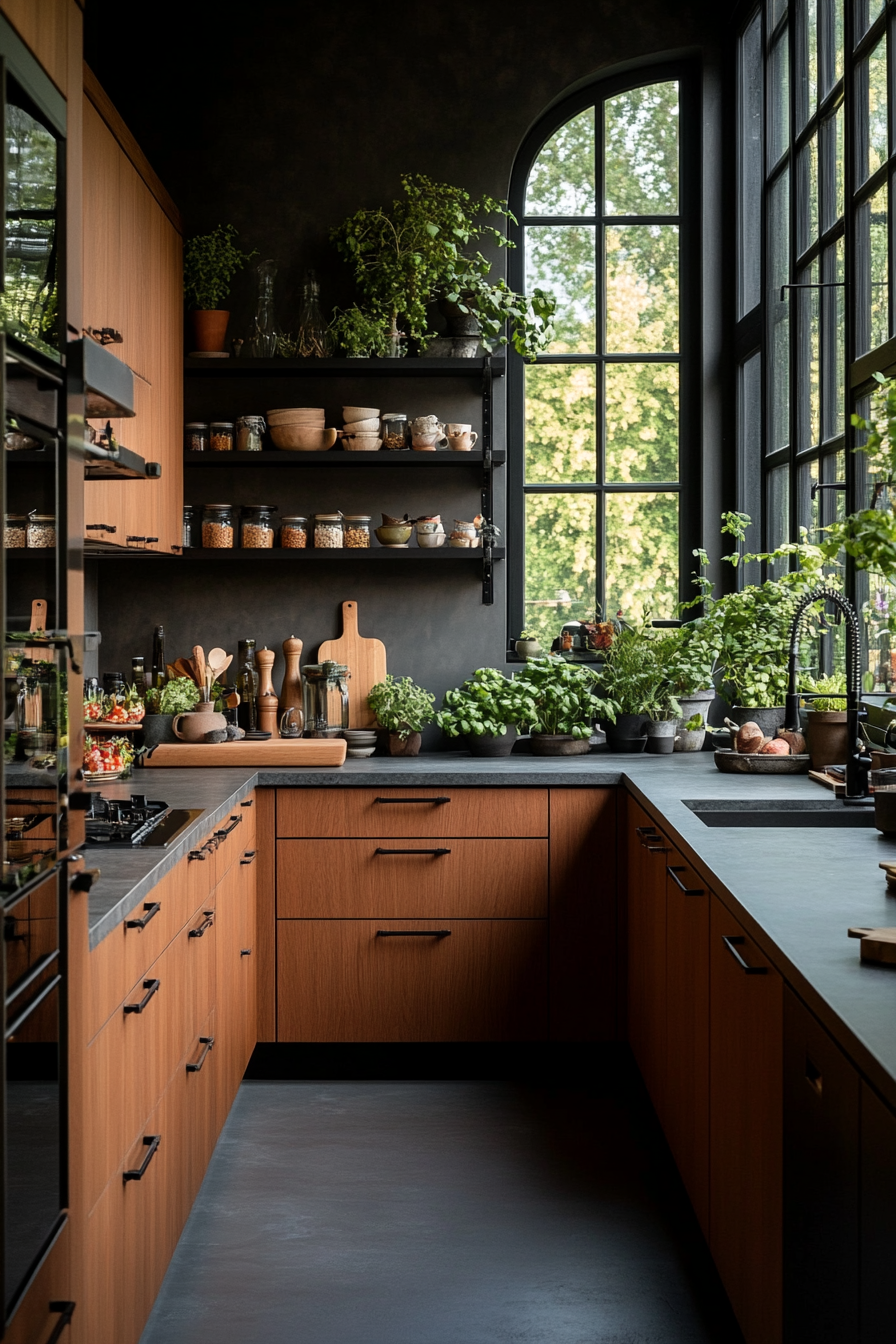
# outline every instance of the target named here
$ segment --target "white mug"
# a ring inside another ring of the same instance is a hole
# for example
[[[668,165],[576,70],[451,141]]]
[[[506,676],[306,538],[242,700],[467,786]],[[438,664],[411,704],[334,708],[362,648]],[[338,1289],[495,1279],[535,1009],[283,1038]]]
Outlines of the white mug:
[[[454,438],[462,435],[469,434],[472,428],[471,424],[448,423],[446,427],[446,431],[449,438]]]
[[[474,431],[472,432],[465,432],[457,435],[449,434],[448,442],[450,449],[457,451],[470,451],[475,445],[478,440],[478,434]],[[449,426],[449,431],[456,427]]]

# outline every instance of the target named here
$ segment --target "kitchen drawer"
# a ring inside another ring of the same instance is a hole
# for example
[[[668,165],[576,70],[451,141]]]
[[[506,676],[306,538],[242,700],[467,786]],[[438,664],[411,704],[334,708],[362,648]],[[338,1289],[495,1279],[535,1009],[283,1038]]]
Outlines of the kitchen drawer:
[[[254,817],[252,809],[243,809],[237,805],[216,827],[214,835],[218,842],[216,854],[216,870],[218,883],[240,855],[244,847],[248,847],[254,835]]]
[[[522,1041],[547,1038],[547,968],[548,936],[546,920],[461,920],[432,919],[426,920],[278,920],[278,1040],[299,1042],[474,1041]]]
[[[544,789],[373,788],[277,789],[277,837],[536,837],[548,835],[548,792]]]
[[[539,839],[499,839],[495,840],[423,838],[411,841],[380,837],[369,839],[313,840],[278,840],[277,845],[277,913],[279,918],[394,918],[431,916],[486,919],[547,917],[548,898],[548,840]]]

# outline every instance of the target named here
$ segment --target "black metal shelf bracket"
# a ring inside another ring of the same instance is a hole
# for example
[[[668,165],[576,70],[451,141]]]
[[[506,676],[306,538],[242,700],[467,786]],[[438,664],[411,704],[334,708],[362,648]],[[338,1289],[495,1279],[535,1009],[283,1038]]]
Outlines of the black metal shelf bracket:
[[[493,373],[491,356],[485,356],[483,368],[482,401],[482,436],[483,470],[480,511],[486,525],[491,526],[494,520],[493,402]],[[486,539],[483,544],[482,587],[482,605],[494,605],[494,566],[491,543]]]

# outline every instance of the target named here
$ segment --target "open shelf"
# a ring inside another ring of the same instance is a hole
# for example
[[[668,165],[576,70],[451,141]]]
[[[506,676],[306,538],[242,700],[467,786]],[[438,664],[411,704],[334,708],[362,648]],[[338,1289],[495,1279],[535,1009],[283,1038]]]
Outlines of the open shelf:
[[[485,555],[483,548],[450,548],[447,544],[441,548],[392,548],[382,547],[329,549],[319,548],[296,549],[286,548],[259,549],[248,548],[213,549],[209,548],[191,548],[184,551],[182,556],[171,559],[222,562],[234,561],[245,562],[261,561],[268,563],[280,560],[299,563],[321,561],[347,562],[357,560],[367,562],[412,564],[420,562],[455,563],[466,561],[484,561]],[[122,550],[115,554],[104,557],[117,560],[158,560],[161,553]],[[505,548],[492,548],[491,557],[493,561],[505,560]],[[101,553],[96,558],[104,558]]]
[[[407,357],[399,359],[374,358],[287,359],[283,358],[255,359],[244,355],[238,358],[218,358],[186,357],[185,374],[222,378],[277,377],[401,378],[416,377],[457,378],[482,378],[489,363],[492,377],[504,377],[507,361],[503,358],[443,358]]]
[[[188,452],[184,454],[184,468],[237,467],[255,468],[264,467],[299,467],[316,466],[362,468],[419,468],[484,466],[484,455],[481,451],[459,452],[448,450],[439,450],[435,452],[403,451],[351,452],[334,448],[324,452],[305,452],[282,450],[266,450],[259,452]],[[505,464],[506,456],[504,449],[491,453],[492,465],[499,466]]]

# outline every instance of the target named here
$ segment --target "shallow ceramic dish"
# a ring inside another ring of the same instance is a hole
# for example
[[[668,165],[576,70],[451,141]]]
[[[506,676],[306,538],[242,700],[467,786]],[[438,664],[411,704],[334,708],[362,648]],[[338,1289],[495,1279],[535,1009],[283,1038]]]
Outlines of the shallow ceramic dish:
[[[808,772],[810,764],[810,756],[806,754],[781,756],[765,755],[757,753],[738,753],[732,750],[717,749],[714,753],[715,764],[722,773],[767,774],[795,774]]]
[[[276,447],[283,450],[298,451],[326,451],[332,448],[337,438],[337,430],[297,425],[289,426],[275,426],[269,424],[270,436]]]
[[[343,434],[343,446],[346,451],[378,451],[382,445],[382,439],[374,433]]]
[[[348,422],[344,423],[344,431],[347,433],[378,433],[380,425],[380,421],[378,417],[372,417],[372,418]]]
[[[86,771],[83,772],[83,777],[86,782],[94,783],[101,782],[109,782],[120,779],[125,772],[125,767],[116,770],[92,772]]]
[[[354,748],[348,745],[346,752],[346,756],[357,759],[369,757],[373,755],[376,749],[375,744],[374,746],[363,748]]]
[[[432,533],[417,533],[417,543],[419,547],[427,549],[430,548],[440,548],[445,544],[446,538],[444,531],[440,531]]]
[[[344,423],[348,423],[373,419],[379,419],[380,415],[380,408],[375,408],[351,406],[343,406],[342,409]]]
[[[410,538],[412,531],[411,525],[383,525],[375,529],[375,534],[382,545],[406,545]]]

